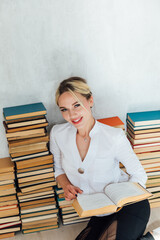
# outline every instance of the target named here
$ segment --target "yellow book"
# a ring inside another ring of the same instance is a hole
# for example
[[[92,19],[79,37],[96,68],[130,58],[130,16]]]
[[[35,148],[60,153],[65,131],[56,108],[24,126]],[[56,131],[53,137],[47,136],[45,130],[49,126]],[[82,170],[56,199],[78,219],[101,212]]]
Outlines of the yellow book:
[[[82,217],[87,217],[97,215],[107,214],[115,212],[120,210],[123,206],[136,202],[137,202],[148,198],[153,195],[139,184],[132,182],[123,182],[119,183],[115,183],[107,185],[104,190],[104,193],[96,193],[88,195],[86,194],[79,194],[77,198],[77,199],[74,200],[72,205],[75,209],[81,218]]]

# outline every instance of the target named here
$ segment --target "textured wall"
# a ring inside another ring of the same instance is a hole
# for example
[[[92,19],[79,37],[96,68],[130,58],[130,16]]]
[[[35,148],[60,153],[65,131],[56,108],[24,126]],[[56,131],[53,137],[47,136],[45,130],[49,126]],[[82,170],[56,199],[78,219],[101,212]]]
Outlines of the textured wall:
[[[54,93],[59,81],[70,76],[77,75],[87,79],[94,95],[95,102],[95,106],[93,110],[95,117],[106,117],[118,115],[124,122],[126,117],[126,113],[130,111],[157,110],[160,105],[160,30],[159,24],[160,20],[160,4],[159,0],[122,0],[120,1],[110,0],[9,0],[1,0],[0,3],[0,157],[8,156],[7,143],[2,123],[3,119],[2,112],[2,108],[5,107],[41,101],[44,103],[48,111],[48,119],[50,124],[63,121],[54,102]]]

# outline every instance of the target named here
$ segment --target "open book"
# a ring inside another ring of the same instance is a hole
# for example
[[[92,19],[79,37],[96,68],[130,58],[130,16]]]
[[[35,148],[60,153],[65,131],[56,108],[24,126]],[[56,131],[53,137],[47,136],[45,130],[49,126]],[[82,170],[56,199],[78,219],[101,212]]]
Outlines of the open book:
[[[81,218],[82,217],[87,217],[97,215],[107,214],[115,212],[119,210],[125,205],[131,204],[135,202],[137,202],[148,198],[153,195],[139,184],[132,182],[122,182],[120,183],[115,183],[107,185],[104,190],[104,193],[96,193],[88,195],[86,194],[79,194],[77,198],[77,199],[74,200],[72,205],[75,209]]]

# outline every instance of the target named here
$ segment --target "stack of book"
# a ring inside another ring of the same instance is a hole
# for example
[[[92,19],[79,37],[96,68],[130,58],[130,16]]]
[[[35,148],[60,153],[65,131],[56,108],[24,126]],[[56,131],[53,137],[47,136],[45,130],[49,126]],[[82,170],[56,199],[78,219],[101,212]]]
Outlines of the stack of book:
[[[60,212],[61,220],[62,220],[62,224],[65,225],[76,223],[87,221],[89,221],[90,218],[80,218],[78,214],[75,210],[72,205],[73,201],[74,200],[69,201],[65,200],[64,196],[64,192],[62,188],[60,186],[56,186],[55,189],[56,197]]]
[[[0,239],[5,238],[13,237],[15,233],[15,232],[20,231],[21,222],[20,220],[18,203],[16,195],[15,177],[14,170],[14,165],[10,158],[6,157],[7,158],[1,158],[0,161]]]
[[[145,170],[147,174],[148,178],[146,186],[149,191],[152,192],[153,196],[149,199],[151,207],[159,207],[160,205],[160,110],[156,110],[158,111],[152,111],[138,112],[128,113],[127,116],[127,135],[133,149],[139,159]]]
[[[23,233],[26,233],[45,230],[58,227],[58,218],[57,213],[58,211],[55,204],[55,196],[53,188],[56,184],[53,167],[53,156],[50,152],[48,146],[49,138],[46,127],[49,125],[46,118],[47,111],[42,102],[38,103],[36,103],[5,108],[3,110],[5,122],[4,122],[11,160],[15,163],[17,180],[17,185],[19,190],[18,195],[18,199],[20,203],[20,211],[22,219],[22,227]]]

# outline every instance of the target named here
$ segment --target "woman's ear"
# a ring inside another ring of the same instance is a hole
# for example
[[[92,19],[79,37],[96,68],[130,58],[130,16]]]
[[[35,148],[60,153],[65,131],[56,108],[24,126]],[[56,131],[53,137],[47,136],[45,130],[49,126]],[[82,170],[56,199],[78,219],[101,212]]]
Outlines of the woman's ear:
[[[92,108],[94,103],[93,98],[93,97],[92,95],[89,99],[90,108]]]

